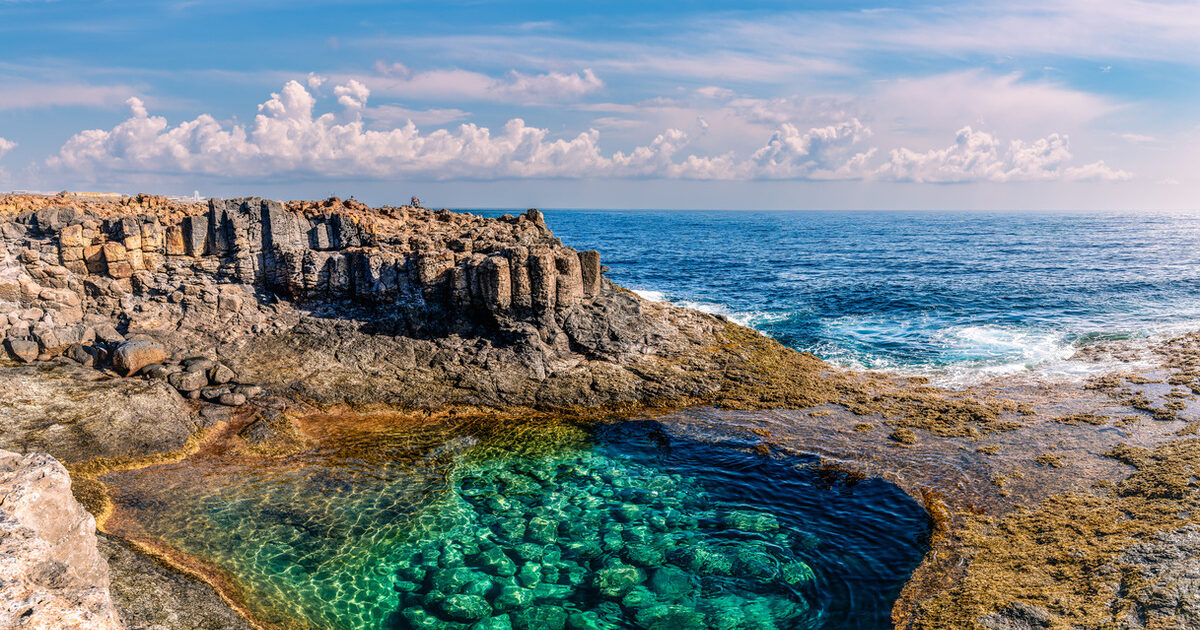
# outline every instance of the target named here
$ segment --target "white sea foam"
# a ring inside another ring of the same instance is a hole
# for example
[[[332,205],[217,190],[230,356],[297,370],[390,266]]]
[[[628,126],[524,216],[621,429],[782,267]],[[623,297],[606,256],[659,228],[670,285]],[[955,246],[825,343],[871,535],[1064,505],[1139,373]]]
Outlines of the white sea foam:
[[[995,326],[966,326],[948,329],[936,339],[944,344],[947,357],[962,357],[961,361],[930,367],[909,366],[893,368],[888,371],[927,376],[934,385],[955,389],[963,388],[999,379],[1038,382],[1080,382],[1097,375],[1116,371],[1143,370],[1154,366],[1148,356],[1139,360],[1105,360],[1092,355],[1081,355],[1079,343],[1066,333],[1040,330],[1025,330]],[[1152,337],[1141,337],[1138,344],[1148,347]]]
[[[644,289],[632,289],[632,292],[646,300],[657,302],[668,302],[665,293],[659,291]]]
[[[1173,322],[1121,335],[1140,358],[1131,360],[1127,353],[1120,359],[1103,359],[1092,353],[1080,355],[1081,343],[1076,336],[1062,331],[994,325],[971,325],[947,327],[932,333],[928,330],[937,326],[936,320],[895,321],[869,316],[845,316],[826,323],[825,340],[816,346],[804,349],[830,362],[850,369],[882,371],[907,376],[925,376],[936,386],[959,389],[997,380],[1039,382],[1079,382],[1108,372],[1152,369],[1155,364],[1149,354],[1135,351],[1164,339],[1200,329],[1200,319]],[[670,298],[665,292],[648,289],[633,289],[635,293],[647,300],[665,302],[723,316],[736,323],[764,332],[762,326],[781,321],[789,316],[787,312],[737,311],[717,302]],[[928,363],[908,362],[871,350],[872,343],[883,344],[890,335],[909,344],[913,335],[928,338],[930,348],[937,357]],[[1102,339],[1086,343],[1111,343]]]
[[[631,289],[634,293],[647,300],[658,302],[668,302],[675,305],[712,314],[720,315],[740,325],[754,328],[760,325],[772,323],[787,318],[787,313],[760,311],[736,311],[723,304],[709,301],[700,301],[683,299],[671,300],[664,292],[647,289]]]

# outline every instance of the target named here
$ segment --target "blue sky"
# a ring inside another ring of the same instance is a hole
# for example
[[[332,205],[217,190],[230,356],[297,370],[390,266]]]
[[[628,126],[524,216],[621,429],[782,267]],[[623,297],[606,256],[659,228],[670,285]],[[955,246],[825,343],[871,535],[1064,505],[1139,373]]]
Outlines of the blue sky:
[[[259,194],[280,197],[355,196],[372,202],[396,202],[416,193],[435,205],[450,207],[1196,209],[1200,193],[1200,6],[1193,2],[1064,1],[975,3],[762,2],[592,3],[504,2],[45,2],[0,0],[0,189],[77,189],[212,195]]]

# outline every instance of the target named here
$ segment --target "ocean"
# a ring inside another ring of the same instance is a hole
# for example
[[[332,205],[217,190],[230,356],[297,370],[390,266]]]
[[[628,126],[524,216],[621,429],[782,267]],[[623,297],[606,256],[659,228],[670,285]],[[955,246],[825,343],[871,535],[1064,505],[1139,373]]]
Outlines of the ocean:
[[[1103,364],[1071,360],[1081,346],[1116,339],[1148,339],[1200,327],[1200,214],[1093,212],[543,210],[550,229],[569,246],[602,251],[610,279],[652,300],[664,300],[722,315],[838,365],[929,376],[940,386],[970,385],[996,376],[1025,375],[1048,378],[1081,378],[1106,368]],[[501,210],[476,211],[489,217],[505,213]]]

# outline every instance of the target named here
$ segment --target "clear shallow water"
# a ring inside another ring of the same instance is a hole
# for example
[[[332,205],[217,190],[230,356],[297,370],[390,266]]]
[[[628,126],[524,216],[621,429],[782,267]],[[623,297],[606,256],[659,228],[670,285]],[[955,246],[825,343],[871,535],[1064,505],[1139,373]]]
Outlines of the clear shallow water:
[[[547,211],[548,226],[568,245],[601,251],[611,279],[654,299],[663,299],[726,315],[794,347],[848,366],[973,377],[1039,370],[1070,374],[1096,369],[1068,361],[1079,344],[1200,327],[1200,214],[911,212]]]
[[[626,423],[592,432],[560,424],[519,425],[503,429],[459,426],[410,429],[358,422],[325,424],[319,447],[281,462],[195,458],[181,463],[106,476],[118,510],[111,524],[124,536],[157,540],[205,562],[240,586],[240,597],[263,620],[281,627],[344,628],[581,628],[889,628],[891,603],[924,552],[930,529],[926,513],[895,486],[875,479],[847,485],[794,459],[771,459],[735,443],[715,444],[671,435],[655,422]]]

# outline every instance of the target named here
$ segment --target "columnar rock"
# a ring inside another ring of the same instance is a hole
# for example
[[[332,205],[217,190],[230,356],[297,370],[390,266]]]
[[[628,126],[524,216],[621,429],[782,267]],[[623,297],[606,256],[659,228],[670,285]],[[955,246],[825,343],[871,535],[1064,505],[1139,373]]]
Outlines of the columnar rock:
[[[528,270],[530,281],[531,305],[535,312],[542,314],[552,311],[556,305],[557,293],[557,282],[558,274],[554,254],[550,250],[543,249],[530,253],[528,260]]]
[[[564,248],[555,252],[555,265],[557,272],[556,283],[556,303],[560,308],[570,306],[578,303],[584,298],[584,287],[579,257],[575,250],[568,248]]]
[[[652,306],[604,279],[599,253],[564,247],[537,210],[494,218],[412,207],[367,207],[355,201],[283,202],[251,198],[191,203],[141,196],[104,203],[32,196],[0,202],[0,333],[6,356],[27,362],[65,354],[79,365],[163,381],[188,398],[235,402],[253,384],[285,387],[283,372],[302,388],[328,378],[330,388],[355,396],[366,392],[353,384],[365,373],[403,402],[436,405],[444,393],[426,394],[434,383],[448,383],[471,404],[539,404],[541,387],[553,390],[546,397],[599,401],[637,396],[638,383],[658,378],[658,372],[625,370],[627,360],[668,356],[677,349],[711,346],[711,334],[722,325],[708,316],[689,314],[663,324],[659,306]],[[184,371],[180,359],[199,354],[223,360],[236,376]],[[326,355],[276,365],[275,358],[311,350]],[[132,353],[148,339],[163,345],[163,353]],[[712,385],[696,380],[697,392]]]
[[[595,297],[600,291],[601,285],[601,270],[600,253],[595,250],[588,250],[579,253],[584,297],[589,298]]]
[[[94,519],[71,495],[69,475],[62,465],[47,454],[22,455],[0,450],[0,627],[54,630],[104,630],[122,627],[110,598],[108,565],[97,551]]]

